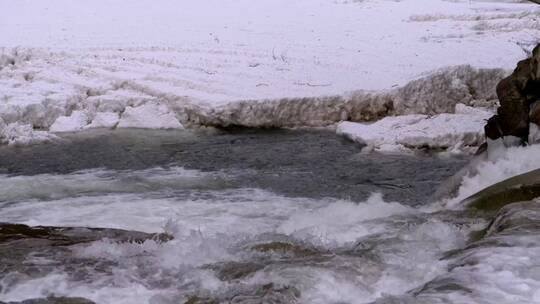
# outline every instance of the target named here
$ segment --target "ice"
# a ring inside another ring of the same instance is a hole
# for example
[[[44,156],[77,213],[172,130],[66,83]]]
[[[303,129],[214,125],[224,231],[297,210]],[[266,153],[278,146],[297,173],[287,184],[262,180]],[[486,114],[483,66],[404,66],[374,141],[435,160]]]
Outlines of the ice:
[[[410,115],[386,117],[371,124],[347,122],[340,123],[337,128],[337,133],[343,135],[352,140],[367,145],[366,150],[387,151],[407,151],[426,148],[435,149],[443,149],[451,151],[457,151],[474,152],[479,145],[483,143],[484,139],[483,128],[487,119],[492,116],[493,112],[465,106],[459,103],[454,114],[441,114],[433,116],[421,115]]]
[[[96,113],[90,124],[84,127],[84,128],[88,129],[95,128],[113,128],[118,124],[119,120],[120,119],[119,114],[112,112],[98,112],[100,113]]]
[[[182,125],[178,120],[173,112],[170,111],[164,104],[147,103],[137,107],[127,107],[121,116],[118,124],[118,128],[138,128],[161,129],[183,129]]]
[[[55,133],[64,132],[74,132],[82,130],[88,123],[88,116],[84,112],[80,111],[73,111],[70,116],[62,116],[57,118],[55,122],[51,125],[50,130],[52,132],[57,132]]]
[[[17,122],[8,124],[3,124],[0,117],[0,143],[5,143],[11,145],[24,145],[36,143],[53,140],[57,138],[56,136],[47,132],[34,130],[32,126],[28,124],[22,124]]]

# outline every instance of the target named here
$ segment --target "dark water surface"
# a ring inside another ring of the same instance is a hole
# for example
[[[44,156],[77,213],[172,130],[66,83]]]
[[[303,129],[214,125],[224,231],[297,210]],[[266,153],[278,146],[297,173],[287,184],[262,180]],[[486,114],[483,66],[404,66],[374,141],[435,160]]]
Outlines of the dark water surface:
[[[13,147],[0,147],[0,173],[13,175],[64,174],[84,169],[101,168],[120,170],[135,170],[163,166],[176,166],[204,171],[222,171],[233,174],[238,187],[254,187],[289,196],[315,198],[330,197],[359,201],[363,200],[373,192],[383,192],[386,199],[412,204],[424,204],[440,182],[453,174],[468,162],[469,157],[441,157],[425,154],[408,155],[371,153],[361,155],[359,145],[346,140],[327,130],[250,130],[194,132],[183,131],[118,130],[116,131],[93,131],[75,135],[67,135],[60,141],[29,146]]]

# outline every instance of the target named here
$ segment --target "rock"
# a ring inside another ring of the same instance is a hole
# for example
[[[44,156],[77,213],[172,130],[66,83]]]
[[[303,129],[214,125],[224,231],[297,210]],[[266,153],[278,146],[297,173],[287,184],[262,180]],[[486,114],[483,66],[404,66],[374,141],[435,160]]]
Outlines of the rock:
[[[474,210],[481,211],[496,211],[508,204],[521,201],[528,201],[540,196],[540,169],[537,169],[524,174],[513,177],[486,188],[483,190],[463,200],[460,204]]]
[[[264,268],[265,266],[264,264],[252,262],[224,262],[210,265],[206,267],[215,271],[216,275],[220,280],[225,281],[230,281],[240,279],[248,276]]]
[[[170,241],[173,237],[166,234],[150,234],[141,232],[116,229],[72,227],[68,228],[60,227],[44,227],[40,226],[32,227],[26,225],[20,224],[0,223],[0,245],[6,245],[13,241],[19,241],[23,240],[28,241],[40,239],[49,241],[52,246],[56,246],[71,245],[96,241],[102,239],[109,239],[121,242],[144,242],[145,240],[154,239],[163,242]]]
[[[529,144],[533,144],[540,143],[540,101],[537,101],[531,105],[530,110],[529,119],[530,117],[529,138]]]
[[[109,271],[111,266],[105,261],[97,259],[81,259],[73,256],[72,246],[77,245],[83,246],[92,242],[105,239],[115,242],[132,242],[141,243],[147,240],[155,240],[159,242],[165,242],[173,238],[166,234],[151,234],[140,232],[115,229],[83,228],[39,227],[32,227],[20,224],[0,223],[0,280],[11,273],[25,278],[25,280],[46,275],[51,272],[51,265],[63,264],[67,274],[80,275],[81,269],[87,267],[94,270]],[[29,257],[39,255],[50,262],[44,263],[33,263]]]
[[[300,296],[300,291],[294,287],[288,286],[277,286],[271,283],[259,287],[256,291],[250,293],[240,294],[233,296],[228,303],[235,304],[235,303],[240,304],[249,304],[272,303],[297,303],[297,300]]]
[[[529,114],[530,122],[536,124],[536,125],[540,125],[540,101],[536,101],[538,102],[534,102],[530,107],[530,111]]]
[[[11,302],[5,303],[6,304],[95,304],[95,303],[87,299],[76,297],[75,298],[69,297],[47,297],[49,298],[30,299],[19,302]],[[4,304],[3,302],[0,302],[0,304]]]
[[[196,296],[192,296],[183,304],[218,304],[219,302],[217,300],[209,298],[204,298]]]
[[[264,253],[274,253],[282,255],[288,255],[296,257],[306,257],[315,255],[321,253],[312,248],[303,247],[299,245],[286,242],[272,242],[270,243],[266,243],[255,245],[251,247],[252,250]]]
[[[298,303],[298,299],[301,295],[299,290],[297,288],[290,286],[280,286],[273,283],[268,283],[270,284],[250,286],[244,285],[245,286],[238,285],[234,291],[227,292],[223,294],[213,296],[212,298],[204,296],[192,296],[183,304],[215,304],[219,303],[238,304],[259,304],[264,303],[268,304],[277,303]]]
[[[457,172],[452,176],[448,178],[439,185],[432,197],[432,201],[439,201],[447,198],[454,197],[457,193],[465,176],[477,174],[478,164],[487,159],[487,154],[484,150],[484,152],[478,154],[464,167]]]
[[[536,234],[540,229],[540,202],[534,200],[530,201],[513,203],[501,208],[487,229],[485,236],[487,237],[506,232],[511,231],[514,233],[518,232],[522,233],[529,233]]]

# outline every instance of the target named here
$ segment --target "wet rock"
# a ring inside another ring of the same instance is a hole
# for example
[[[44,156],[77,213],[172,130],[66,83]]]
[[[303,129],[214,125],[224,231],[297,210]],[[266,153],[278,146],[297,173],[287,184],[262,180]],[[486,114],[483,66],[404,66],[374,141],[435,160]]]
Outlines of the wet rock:
[[[235,304],[259,304],[263,303],[268,304],[276,304],[297,303],[297,300],[300,296],[300,291],[294,287],[288,286],[278,286],[271,283],[262,286],[251,293],[238,294],[232,297],[228,303]]]
[[[210,265],[205,268],[207,268],[215,271],[216,275],[220,280],[224,281],[228,281],[237,280],[248,276],[264,268],[266,266],[262,263],[250,262],[224,262]]]
[[[523,234],[537,234],[540,229],[540,202],[536,200],[531,201],[514,203],[501,208],[487,229],[486,233],[486,237],[493,236],[499,234],[514,234],[518,233]]]
[[[0,302],[0,304],[95,304],[95,303],[89,300],[83,298],[57,297],[47,297],[49,298],[30,299],[19,302],[11,302],[3,303],[5,302]]]
[[[141,232],[129,231],[117,229],[89,228],[82,228],[78,227],[72,228],[50,227],[41,227],[43,226],[32,227],[20,224],[0,223],[0,245],[9,244],[19,240],[18,244],[22,244],[31,245],[32,242],[47,243],[51,246],[67,246],[95,241],[103,239],[109,239],[121,242],[135,242],[140,243],[151,239],[163,242],[170,241],[173,237],[166,234],[149,234]]]
[[[537,125],[540,125],[540,101],[536,101],[530,106],[530,110],[529,115],[530,123],[533,123]]]
[[[235,286],[234,290],[230,290],[225,293],[209,297],[205,296],[192,296],[183,304],[216,304],[220,303],[237,304],[296,304],[301,295],[300,291],[296,288],[292,286],[285,286],[277,285],[273,283],[262,285],[239,285]]]
[[[456,291],[469,293],[472,292],[470,289],[462,285],[462,282],[460,282],[451,278],[439,278],[441,279],[436,279],[427,283],[423,286],[417,290],[413,291],[412,294],[416,296],[417,295],[429,293],[447,293],[456,292]]]
[[[20,224],[0,223],[0,280],[13,282],[2,288],[9,288],[19,282],[43,276],[60,267],[74,280],[86,280],[89,275],[84,269],[89,268],[96,272],[110,273],[113,262],[94,259],[74,258],[71,245],[84,244],[104,239],[120,242],[135,242],[140,243],[146,240],[155,240],[161,242],[165,242],[173,238],[169,235],[163,234],[153,234],[115,229],[43,227],[32,227]],[[39,258],[46,259],[46,263],[40,262]],[[6,291],[0,287],[0,292]]]
[[[471,196],[460,203],[461,205],[466,206],[472,210],[488,212],[495,212],[504,206],[515,202],[524,201],[528,201],[540,196],[540,169],[513,177],[489,187]]]
[[[189,298],[184,304],[218,304],[219,302],[217,300],[209,298],[204,298],[196,296],[193,296]]]
[[[322,253],[315,249],[303,246],[296,244],[285,242],[281,242],[277,241],[275,242],[265,243],[252,246],[251,250],[263,253],[271,253],[290,256],[295,257],[299,257],[299,258],[311,256]]]

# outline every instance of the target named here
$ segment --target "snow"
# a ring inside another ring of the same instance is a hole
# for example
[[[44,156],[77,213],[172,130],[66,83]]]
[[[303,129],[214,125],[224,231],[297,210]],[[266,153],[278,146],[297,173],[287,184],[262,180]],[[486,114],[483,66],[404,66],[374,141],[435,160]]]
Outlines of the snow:
[[[337,128],[337,133],[343,135],[352,140],[366,145],[364,151],[374,150],[387,152],[404,151],[423,148],[442,149],[453,151],[474,151],[484,140],[484,133],[483,128],[487,119],[494,114],[490,111],[457,104],[455,114],[440,114],[433,116],[422,115],[418,114],[386,117],[372,124],[345,122],[340,123]]]
[[[81,130],[87,125],[88,121],[88,117],[84,112],[80,111],[75,111],[69,116],[64,116],[58,117],[50,128],[50,132],[73,132]]]
[[[118,128],[137,128],[160,129],[182,129],[183,127],[181,123],[176,118],[174,114],[166,106],[161,104],[148,103],[137,107],[127,107],[122,115],[118,124]]]
[[[27,124],[21,124],[17,122],[8,124],[9,125],[2,124],[1,119],[0,120],[0,143],[4,143],[10,145],[24,145],[46,141],[50,141],[56,139],[56,136],[48,132],[44,131],[40,131],[34,130],[32,126]]]
[[[119,121],[119,117],[118,113],[110,112],[101,112],[96,114],[94,118],[90,124],[84,127],[84,128],[88,129],[93,128],[113,128],[117,125]]]
[[[137,121],[138,125],[122,123],[122,117],[118,126],[155,127],[169,126],[173,115],[183,126],[236,124],[255,127],[278,126],[322,126],[345,120],[364,121],[378,119],[388,115],[415,114],[433,115],[452,111],[456,103],[471,105],[487,102],[493,98],[493,85],[525,55],[521,47],[530,48],[537,40],[539,8],[533,4],[503,1],[385,0],[350,1],[318,0],[262,0],[255,2],[247,0],[206,0],[200,1],[144,0],[133,2],[110,0],[89,1],[75,0],[32,1],[23,0],[15,2],[0,2],[0,11],[7,12],[0,20],[0,116],[7,123],[21,122],[48,131],[58,118],[81,110],[89,119],[102,112],[122,113],[150,102],[162,104],[171,115],[162,115],[163,123]],[[443,68],[456,65],[463,66],[432,78],[426,77]],[[85,127],[72,126],[75,131]]]

